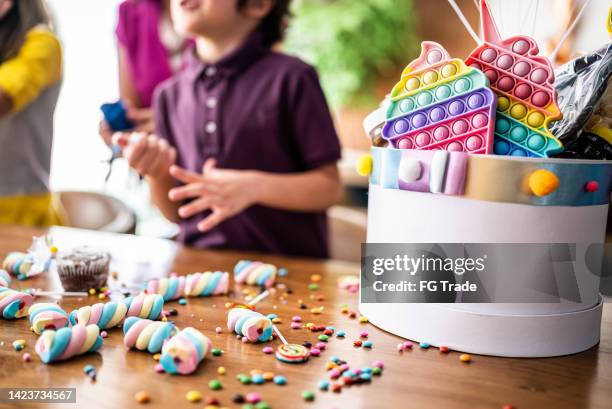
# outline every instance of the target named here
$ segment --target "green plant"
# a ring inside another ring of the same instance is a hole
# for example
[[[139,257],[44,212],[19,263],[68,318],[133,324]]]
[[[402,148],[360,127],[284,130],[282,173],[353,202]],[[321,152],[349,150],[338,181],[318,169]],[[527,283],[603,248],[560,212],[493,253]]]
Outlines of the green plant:
[[[328,99],[333,107],[368,105],[372,104],[374,96],[372,89],[377,77],[403,66],[415,56],[418,46],[415,32],[415,18],[412,0],[302,0],[294,3],[293,12],[294,16],[290,25],[284,45],[285,51],[297,55],[317,68]]]

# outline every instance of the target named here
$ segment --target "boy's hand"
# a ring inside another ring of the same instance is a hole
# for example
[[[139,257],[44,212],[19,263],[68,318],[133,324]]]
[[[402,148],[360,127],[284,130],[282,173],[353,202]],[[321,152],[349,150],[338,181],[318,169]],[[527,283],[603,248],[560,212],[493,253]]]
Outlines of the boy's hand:
[[[209,209],[213,212],[197,225],[198,230],[204,232],[210,230],[226,219],[235,215],[257,202],[255,186],[256,186],[256,175],[254,171],[220,169],[216,168],[216,163],[215,159],[208,159],[204,165],[202,175],[177,166],[171,166],[170,174],[177,179],[185,183],[186,185],[169,190],[168,197],[173,201],[182,201],[186,199],[194,199],[190,202],[180,207],[178,213],[181,218],[187,218]]]
[[[159,178],[168,175],[168,171],[171,165],[175,164],[176,156],[176,152],[174,148],[170,146],[166,140],[160,138],[153,134],[139,133],[116,133],[113,137],[113,142],[117,144],[123,148],[123,155],[127,160],[129,165],[137,171],[143,176],[148,176],[154,178]]]

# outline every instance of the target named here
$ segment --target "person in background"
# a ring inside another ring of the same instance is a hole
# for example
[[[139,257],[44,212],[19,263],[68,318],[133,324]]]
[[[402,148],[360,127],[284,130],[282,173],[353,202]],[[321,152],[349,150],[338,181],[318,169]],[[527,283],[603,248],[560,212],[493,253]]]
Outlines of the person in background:
[[[289,12],[289,0],[171,0],[172,15],[176,30],[195,38],[195,47],[187,52],[186,65],[183,70],[157,89],[154,106],[157,135],[137,134],[136,139],[124,134],[117,139],[129,164],[148,179],[153,200],[167,218],[180,224],[180,241],[201,248],[218,247],[315,257],[328,257],[328,234],[325,210],[339,200],[342,193],[337,166],[340,155],[340,147],[327,104],[314,69],[300,60],[271,50],[272,46],[282,38]]]
[[[154,128],[153,114],[151,108],[152,95],[157,85],[169,78],[182,67],[182,57],[187,41],[174,30],[170,16],[169,5],[169,0],[125,0],[119,7],[116,35],[118,42],[119,88],[120,98],[127,107],[127,116],[136,126],[136,131],[153,132]],[[106,143],[111,144],[112,132],[106,122],[102,121],[100,125],[100,133]]]
[[[51,30],[49,15],[42,0],[0,0],[0,223],[44,226],[61,223],[59,207],[49,189],[50,164],[53,135],[53,116],[59,94],[62,72],[62,52],[59,40]]]

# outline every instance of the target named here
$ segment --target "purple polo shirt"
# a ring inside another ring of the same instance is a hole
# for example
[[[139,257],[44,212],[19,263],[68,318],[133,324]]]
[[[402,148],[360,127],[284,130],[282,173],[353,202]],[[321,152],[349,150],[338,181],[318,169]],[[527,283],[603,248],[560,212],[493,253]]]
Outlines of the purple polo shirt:
[[[260,33],[256,30],[233,52],[215,64],[207,65],[198,59],[193,49],[188,49],[185,69],[159,87],[154,98],[154,109],[158,134],[177,149],[177,164],[193,171],[200,172],[205,161],[215,157],[220,168],[261,170],[266,172],[283,173],[302,172],[337,162],[341,155],[340,144],[315,70],[300,60],[271,50],[263,45]],[[313,257],[328,257],[328,232],[325,212],[292,212],[255,205],[222,223],[210,232],[202,233],[197,230],[196,224],[208,215],[208,211],[181,222],[180,241],[201,248],[228,248]]]
[[[116,30],[116,35],[120,44],[126,49],[132,80],[143,108],[151,105],[153,92],[157,85],[173,75],[167,51],[159,36],[159,27],[161,15],[161,9],[160,0],[127,0],[120,5]]]

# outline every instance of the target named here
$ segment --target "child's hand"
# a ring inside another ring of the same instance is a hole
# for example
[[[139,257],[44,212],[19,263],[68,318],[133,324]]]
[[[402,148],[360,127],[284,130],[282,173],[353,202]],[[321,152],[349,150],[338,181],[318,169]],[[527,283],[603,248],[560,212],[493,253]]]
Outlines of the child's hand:
[[[168,175],[168,171],[171,165],[175,164],[176,156],[176,152],[174,148],[170,146],[166,140],[160,138],[153,134],[139,133],[116,133],[113,137],[113,142],[119,145],[123,148],[123,155],[128,162],[128,164],[142,175],[154,178],[159,178]]]
[[[101,120],[99,124],[99,134],[103,140],[106,145],[109,146],[111,145],[114,132],[113,131],[105,120]]]
[[[223,221],[239,213],[257,201],[255,186],[256,186],[256,175],[254,171],[220,169],[216,168],[216,163],[214,159],[208,159],[204,165],[202,175],[177,166],[172,166],[169,173],[177,179],[185,183],[186,185],[169,190],[168,197],[173,201],[182,201],[186,199],[194,199],[190,202],[180,207],[178,212],[180,217],[187,218],[209,209],[213,212],[210,215],[198,223],[197,228],[203,232],[210,230]]]

